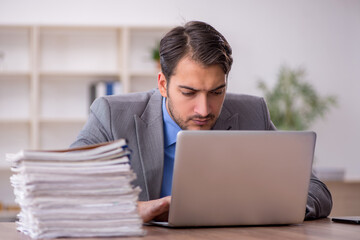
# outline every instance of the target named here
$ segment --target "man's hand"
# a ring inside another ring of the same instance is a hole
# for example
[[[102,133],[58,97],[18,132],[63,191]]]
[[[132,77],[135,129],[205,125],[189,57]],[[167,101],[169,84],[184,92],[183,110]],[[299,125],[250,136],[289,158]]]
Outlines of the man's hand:
[[[171,200],[171,196],[170,196],[158,199],[149,201],[139,201],[138,204],[138,210],[140,215],[143,220],[144,223],[149,222],[149,221],[154,219],[160,221],[167,221],[168,217],[168,213]]]

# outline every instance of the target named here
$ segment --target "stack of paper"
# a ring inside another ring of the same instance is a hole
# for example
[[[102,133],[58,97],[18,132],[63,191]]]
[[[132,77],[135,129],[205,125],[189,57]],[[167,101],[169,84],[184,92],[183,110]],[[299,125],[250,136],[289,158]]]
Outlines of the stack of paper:
[[[22,151],[16,154],[7,154],[7,160],[12,162],[12,170],[14,174],[11,178],[17,203],[22,207],[19,215],[18,230],[34,238],[77,237],[116,236],[134,236],[143,235],[142,221],[137,211],[137,202],[140,189],[132,187],[131,183],[136,177],[129,165],[129,151],[124,140],[119,140],[114,142],[67,150],[53,151]]]

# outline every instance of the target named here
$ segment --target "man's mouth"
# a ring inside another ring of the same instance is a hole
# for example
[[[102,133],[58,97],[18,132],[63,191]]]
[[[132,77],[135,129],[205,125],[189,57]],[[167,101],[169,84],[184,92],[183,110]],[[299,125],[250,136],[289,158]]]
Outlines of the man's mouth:
[[[200,125],[201,126],[205,125],[209,123],[210,119],[192,119],[192,120],[196,125]]]

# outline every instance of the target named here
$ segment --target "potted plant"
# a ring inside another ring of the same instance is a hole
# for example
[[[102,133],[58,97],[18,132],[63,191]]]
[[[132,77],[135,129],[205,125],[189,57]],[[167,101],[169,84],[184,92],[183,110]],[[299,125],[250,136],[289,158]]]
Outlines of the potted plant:
[[[280,69],[277,81],[273,89],[269,88],[264,81],[260,80],[258,83],[258,87],[263,93],[268,105],[272,121],[278,129],[287,130],[304,130],[310,127],[310,126],[318,117],[322,117],[329,111],[331,107],[336,105],[338,99],[334,96],[320,96],[319,94],[311,84],[304,81],[307,72],[302,68],[296,69],[291,69],[286,66],[282,66]]]
[[[158,69],[161,70],[160,59],[160,55],[159,50],[160,46],[158,42],[154,48],[152,48],[152,59],[156,62],[157,66]]]

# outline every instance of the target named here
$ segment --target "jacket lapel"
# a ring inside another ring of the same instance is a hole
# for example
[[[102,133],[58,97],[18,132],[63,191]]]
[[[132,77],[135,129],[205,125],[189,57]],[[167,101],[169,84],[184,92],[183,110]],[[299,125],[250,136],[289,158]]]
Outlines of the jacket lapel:
[[[163,172],[164,150],[163,125],[161,102],[162,98],[160,92],[156,91],[151,97],[142,115],[140,116],[134,115],[136,129],[136,133],[140,160],[143,171],[145,182],[145,189],[142,191],[146,191],[148,200],[159,198],[161,189]]]
[[[238,113],[232,115],[226,107],[224,103],[221,113],[214,126],[212,129],[215,130],[238,130],[239,126],[238,125],[238,117],[239,117]]]
[[[142,115],[140,116],[134,115],[136,130],[137,143],[139,152],[141,166],[143,171],[145,182],[145,189],[142,190],[146,192],[148,200],[156,199],[160,197],[160,193],[161,189],[163,172],[164,152],[163,122],[161,105],[162,101],[162,97],[159,91],[157,89],[150,99]],[[239,123],[239,117],[238,113],[232,115],[224,104],[221,113],[212,130],[239,130],[238,121]]]

